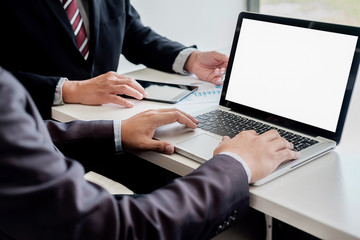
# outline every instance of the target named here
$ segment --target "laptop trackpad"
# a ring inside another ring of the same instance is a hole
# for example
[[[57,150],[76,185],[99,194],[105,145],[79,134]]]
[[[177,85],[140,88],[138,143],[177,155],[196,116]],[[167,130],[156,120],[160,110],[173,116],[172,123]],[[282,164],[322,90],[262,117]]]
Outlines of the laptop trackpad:
[[[212,158],[213,154],[213,152],[218,145],[221,141],[221,139],[214,136],[212,136],[204,133],[199,135],[198,135],[183,141],[176,144],[177,152],[184,155],[189,157],[193,157],[196,160],[203,162]]]

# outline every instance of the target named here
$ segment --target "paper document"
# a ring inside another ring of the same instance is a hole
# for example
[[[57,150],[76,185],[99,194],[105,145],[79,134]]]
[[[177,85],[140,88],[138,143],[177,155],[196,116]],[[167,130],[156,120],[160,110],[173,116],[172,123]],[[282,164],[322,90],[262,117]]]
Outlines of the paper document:
[[[222,88],[222,86],[207,87],[203,87],[199,86],[199,89],[188,96],[179,102],[178,104],[200,103],[204,103],[219,102],[221,94]]]

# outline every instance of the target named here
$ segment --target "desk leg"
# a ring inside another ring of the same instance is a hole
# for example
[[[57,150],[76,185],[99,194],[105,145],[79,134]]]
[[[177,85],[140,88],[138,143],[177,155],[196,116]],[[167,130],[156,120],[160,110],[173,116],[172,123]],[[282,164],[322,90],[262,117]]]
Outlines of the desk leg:
[[[273,218],[270,216],[265,214],[266,231],[266,240],[272,240],[272,236],[273,222]]]

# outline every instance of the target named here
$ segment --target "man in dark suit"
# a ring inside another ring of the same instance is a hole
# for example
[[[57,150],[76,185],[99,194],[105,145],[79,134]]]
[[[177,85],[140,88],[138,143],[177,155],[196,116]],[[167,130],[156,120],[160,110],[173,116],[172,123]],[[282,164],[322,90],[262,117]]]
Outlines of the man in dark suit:
[[[97,239],[208,239],[226,229],[239,219],[248,208],[248,183],[266,176],[285,160],[297,158],[298,154],[291,150],[293,146],[285,140],[275,131],[270,131],[259,136],[254,131],[244,132],[231,139],[226,137],[214,152],[214,157],[187,176],[177,179],[168,185],[149,194],[137,196],[121,196],[116,198],[97,185],[85,181],[83,167],[76,161],[66,157],[52,144],[69,145],[80,143],[91,146],[95,143],[104,145],[102,149],[114,151],[113,121],[94,121],[90,122],[78,121],[65,124],[49,121],[44,125],[41,117],[26,90],[7,72],[0,67],[0,239],[82,239],[86,240]],[[171,109],[153,113],[149,111],[138,115],[123,122],[122,128],[130,128],[133,124],[146,123],[144,127],[129,136],[125,130],[122,139],[125,148],[138,149],[156,149],[152,135],[148,130],[167,123],[177,121],[190,127],[196,127],[196,120],[184,113]],[[140,146],[133,142],[134,138],[142,142]],[[89,151],[99,151],[99,149],[89,147]],[[169,154],[174,149],[168,149]]]
[[[2,37],[0,39],[0,64],[15,75],[27,89],[34,100],[41,114],[45,118],[51,117],[51,106],[64,103],[99,104],[114,103],[129,107],[134,106],[131,102],[117,95],[125,94],[142,100],[146,92],[135,80],[116,73],[121,53],[130,61],[137,64],[142,63],[148,67],[168,72],[184,72],[193,73],[201,79],[218,84],[222,83],[221,77],[225,70],[228,59],[225,55],[215,52],[200,52],[193,46],[189,48],[179,43],[161,36],[141,23],[139,15],[128,0],[32,0],[2,0],[0,4],[0,25]],[[78,4],[73,7],[74,2]]]

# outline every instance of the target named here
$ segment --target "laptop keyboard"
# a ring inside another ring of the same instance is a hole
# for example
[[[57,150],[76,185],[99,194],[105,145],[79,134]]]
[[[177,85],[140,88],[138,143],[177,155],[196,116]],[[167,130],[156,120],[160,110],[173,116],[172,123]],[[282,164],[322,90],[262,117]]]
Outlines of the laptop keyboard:
[[[200,115],[196,117],[199,122],[198,127],[202,129],[213,133],[222,136],[226,135],[232,138],[240,132],[244,130],[255,130],[259,135],[271,129],[274,129],[278,131],[281,137],[294,144],[294,150],[300,151],[318,142],[318,141],[302,136],[268,125],[251,119],[230,113],[223,111],[219,110],[216,110]]]

